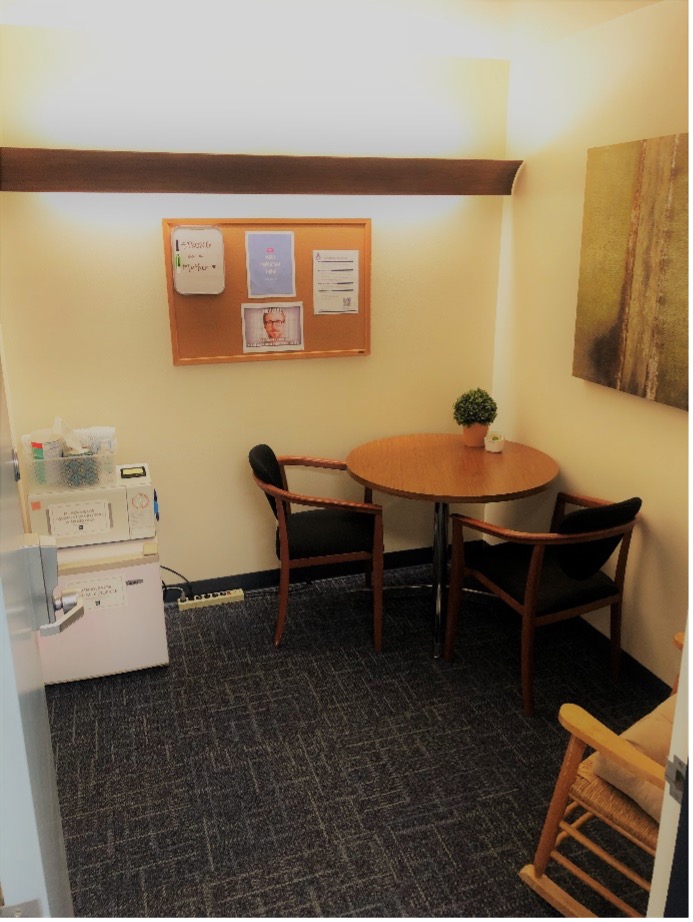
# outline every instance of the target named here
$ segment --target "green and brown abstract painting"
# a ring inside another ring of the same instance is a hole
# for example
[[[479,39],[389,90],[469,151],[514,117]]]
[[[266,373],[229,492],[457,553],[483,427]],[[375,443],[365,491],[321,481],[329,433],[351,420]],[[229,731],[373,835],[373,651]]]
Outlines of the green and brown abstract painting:
[[[685,410],[688,406],[688,134],[675,135],[590,149],[588,153],[573,369],[574,376]]]

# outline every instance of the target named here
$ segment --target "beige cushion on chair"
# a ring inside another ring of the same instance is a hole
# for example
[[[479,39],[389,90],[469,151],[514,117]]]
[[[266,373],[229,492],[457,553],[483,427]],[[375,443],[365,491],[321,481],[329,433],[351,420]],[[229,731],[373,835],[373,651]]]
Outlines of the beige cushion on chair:
[[[672,732],[676,695],[672,695],[648,715],[635,723],[620,736],[663,767],[668,759]],[[661,817],[663,790],[649,782],[639,778],[598,752],[594,758],[593,765],[594,773],[626,794],[659,823]]]

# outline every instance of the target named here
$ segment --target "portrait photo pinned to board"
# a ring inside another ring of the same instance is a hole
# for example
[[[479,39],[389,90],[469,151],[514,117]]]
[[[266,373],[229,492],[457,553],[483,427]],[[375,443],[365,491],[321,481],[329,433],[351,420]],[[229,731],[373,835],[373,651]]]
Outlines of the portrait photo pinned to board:
[[[171,253],[173,264],[173,281],[176,292],[185,295],[204,294],[209,295],[222,294],[225,286],[224,259],[224,242],[221,230],[218,226],[192,225],[180,225],[173,228],[171,235]]]
[[[267,302],[261,305],[253,304],[241,304],[244,353],[302,351],[304,347],[303,324],[303,302]]]

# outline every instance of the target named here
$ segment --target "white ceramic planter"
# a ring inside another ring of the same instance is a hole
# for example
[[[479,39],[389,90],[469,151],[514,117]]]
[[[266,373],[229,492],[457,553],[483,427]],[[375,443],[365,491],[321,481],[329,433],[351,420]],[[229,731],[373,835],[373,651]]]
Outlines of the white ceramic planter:
[[[503,452],[504,444],[505,439],[501,433],[491,431],[486,436],[484,440],[484,446],[486,451],[494,453]]]

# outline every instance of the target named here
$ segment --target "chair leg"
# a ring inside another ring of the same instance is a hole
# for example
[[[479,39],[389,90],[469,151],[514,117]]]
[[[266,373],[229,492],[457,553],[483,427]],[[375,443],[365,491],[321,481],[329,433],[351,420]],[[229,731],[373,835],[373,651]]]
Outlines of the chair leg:
[[[451,576],[450,584],[448,592],[448,597],[446,615],[446,626],[443,653],[443,660],[447,662],[453,662],[458,628],[459,610],[461,602],[462,588],[462,578],[456,579]]]
[[[586,743],[571,735],[548,810],[535,854],[533,864],[525,865],[519,873],[521,879],[544,899],[564,916],[581,918],[592,917],[593,913],[545,875],[550,860],[556,846],[560,826],[570,799],[570,791],[586,749]]]
[[[522,619],[521,640],[521,684],[523,703],[523,709],[525,716],[530,717],[534,716],[534,686],[535,664],[535,642],[536,626],[532,616],[523,613]]]
[[[279,646],[281,641],[286,619],[288,607],[289,585],[289,577],[290,575],[288,566],[282,565],[280,569],[279,598],[279,610],[275,629],[274,640],[275,647]]]
[[[575,780],[578,768],[585,752],[586,743],[571,735],[564,757],[546,817],[534,858],[534,868],[539,877],[544,874],[548,865],[550,857],[555,845],[560,823],[563,819],[570,796],[570,790]]]
[[[611,606],[610,613],[610,630],[611,652],[611,667],[614,680],[618,680],[620,676],[621,650],[621,635],[622,613],[622,606],[620,602]]]
[[[366,589],[372,589],[373,583],[373,562],[369,560],[366,565],[365,572],[365,585]]]
[[[367,584],[370,584],[373,596],[373,634],[374,649],[377,654],[382,651],[383,594],[384,548],[382,516],[377,516],[374,525],[374,534],[373,555],[368,564],[367,575]]]
[[[374,569],[374,574],[372,587],[373,601],[373,613],[374,651],[377,653],[381,652],[382,644],[383,614],[383,579],[381,570]]]

